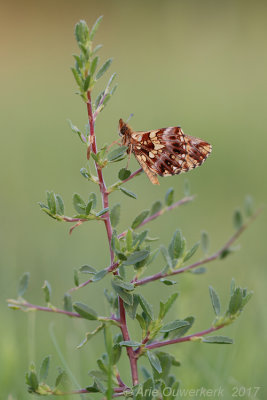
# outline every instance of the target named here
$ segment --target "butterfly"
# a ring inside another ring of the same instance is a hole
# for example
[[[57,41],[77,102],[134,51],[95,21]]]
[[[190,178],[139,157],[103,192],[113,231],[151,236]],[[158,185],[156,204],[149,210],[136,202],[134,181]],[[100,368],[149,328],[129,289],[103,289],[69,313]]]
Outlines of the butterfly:
[[[132,152],[150,180],[154,184],[159,184],[157,176],[169,176],[186,172],[202,164],[206,159],[212,150],[212,146],[201,139],[191,136],[185,135],[180,127],[171,127],[142,132],[142,131],[137,132],[133,131],[131,127],[121,119],[119,121],[119,133],[122,138],[121,144],[128,147],[127,152],[130,156]]]

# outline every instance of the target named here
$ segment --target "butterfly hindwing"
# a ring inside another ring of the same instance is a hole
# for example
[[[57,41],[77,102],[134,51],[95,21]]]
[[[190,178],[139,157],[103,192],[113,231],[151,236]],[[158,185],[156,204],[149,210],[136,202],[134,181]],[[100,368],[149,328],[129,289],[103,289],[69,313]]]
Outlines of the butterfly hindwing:
[[[130,146],[136,158],[153,184],[159,184],[156,175],[165,176],[173,175],[188,171],[202,164],[211,152],[212,146],[201,139],[191,136],[185,135],[180,127],[169,127],[151,131],[139,132],[132,131],[130,127],[125,124],[127,130],[124,131],[124,143]]]

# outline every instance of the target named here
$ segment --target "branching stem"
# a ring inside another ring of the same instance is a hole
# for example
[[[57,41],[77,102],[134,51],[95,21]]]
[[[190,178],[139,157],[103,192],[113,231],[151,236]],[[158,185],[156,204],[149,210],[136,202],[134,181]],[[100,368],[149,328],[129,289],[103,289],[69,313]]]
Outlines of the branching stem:
[[[194,263],[189,265],[172,271],[167,273],[158,272],[158,273],[133,282],[134,282],[135,286],[140,286],[156,280],[170,276],[177,275],[183,273],[220,258],[223,253],[230,248],[230,247],[239,237],[248,226],[252,222],[253,222],[258,215],[262,211],[260,208],[256,213],[251,216],[247,223],[243,224],[225,244],[223,247],[212,255]]]
[[[92,103],[90,90],[87,93],[88,102],[87,100],[87,107],[89,123],[90,130],[91,144],[91,149],[96,155],[97,151],[97,148],[94,127],[95,121],[92,108]],[[99,182],[99,186],[101,194],[102,200],[103,208],[109,208],[108,192],[103,177],[102,170],[99,165],[95,161],[95,166],[97,171]],[[119,311],[120,315],[119,318],[121,326],[121,330],[124,340],[130,340],[127,324],[123,301],[119,296]],[[133,385],[139,384],[138,383],[137,359],[135,357],[133,349],[127,350],[127,352],[129,359],[131,368]],[[110,214],[111,213],[107,212],[104,220],[109,244],[110,252],[110,256],[111,266],[114,262],[114,253],[112,249],[111,243],[112,235],[112,228],[110,218]]]
[[[218,330],[224,327],[226,325],[224,324],[218,326],[209,328],[209,329],[198,332],[197,333],[182,337],[174,339],[162,341],[163,342],[155,342],[147,345],[144,347],[148,350],[154,349],[173,344],[175,344],[183,342],[191,341],[195,338],[201,337],[208,334]]]

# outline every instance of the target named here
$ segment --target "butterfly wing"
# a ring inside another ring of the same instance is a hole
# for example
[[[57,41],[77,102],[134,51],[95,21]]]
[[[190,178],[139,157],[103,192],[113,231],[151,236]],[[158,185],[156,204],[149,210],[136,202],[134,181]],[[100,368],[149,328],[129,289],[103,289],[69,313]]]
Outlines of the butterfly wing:
[[[188,171],[202,164],[210,153],[212,148],[211,145],[201,139],[196,138],[191,136],[185,135],[180,127],[170,127],[153,131],[143,132],[134,132],[132,135],[132,139],[133,151],[142,168],[143,166],[141,163],[145,164],[152,173],[162,176],[168,176]]]

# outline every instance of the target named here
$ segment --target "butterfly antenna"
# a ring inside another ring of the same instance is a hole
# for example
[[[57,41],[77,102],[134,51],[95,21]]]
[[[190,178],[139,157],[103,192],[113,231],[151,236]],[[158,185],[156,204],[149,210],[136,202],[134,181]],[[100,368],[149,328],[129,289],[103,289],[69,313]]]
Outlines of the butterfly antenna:
[[[134,115],[135,114],[131,113],[126,122],[127,124],[129,121]]]

